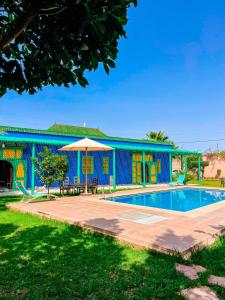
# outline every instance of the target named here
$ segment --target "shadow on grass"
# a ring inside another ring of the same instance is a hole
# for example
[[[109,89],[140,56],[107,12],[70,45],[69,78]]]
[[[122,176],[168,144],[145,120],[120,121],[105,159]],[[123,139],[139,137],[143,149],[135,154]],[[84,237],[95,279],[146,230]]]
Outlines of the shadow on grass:
[[[82,230],[76,227],[43,220],[26,215],[25,217],[37,220],[36,225],[23,229],[17,224],[2,224],[0,232],[0,289],[2,297],[14,299],[22,298],[27,299],[154,299],[182,299],[177,293],[181,287],[188,287],[189,281],[175,271],[174,265],[178,258],[145,251],[136,251],[118,244],[111,238],[91,233],[87,230]]]
[[[225,236],[222,236],[211,246],[198,251],[193,254],[190,260],[191,263],[199,264],[203,266],[207,269],[208,273],[209,274],[219,276],[225,276]],[[213,286],[212,288],[215,290],[220,297],[220,299],[225,299],[225,289],[220,287]]]
[[[0,198],[0,212],[5,210],[7,209],[6,205],[12,202],[16,202],[21,201],[22,197],[20,196],[11,196],[5,197],[1,195]]]
[[[0,299],[75,299],[79,300],[116,299],[120,300],[131,299],[166,299],[170,300],[183,299],[178,293],[181,289],[197,284],[192,282],[176,271],[174,266],[176,262],[182,262],[181,258],[174,256],[168,256],[154,252],[142,251],[137,251],[131,248],[120,245],[112,238],[92,233],[88,230],[83,230],[77,227],[43,219],[25,214],[5,211],[5,204],[21,199],[18,197],[11,197],[0,200]],[[116,234],[121,230],[116,220],[108,220],[107,227]],[[105,219],[90,220],[90,226],[105,224]],[[164,236],[159,237],[161,242],[165,242],[169,238],[174,238],[173,232],[169,232]],[[185,243],[188,239],[180,241]]]

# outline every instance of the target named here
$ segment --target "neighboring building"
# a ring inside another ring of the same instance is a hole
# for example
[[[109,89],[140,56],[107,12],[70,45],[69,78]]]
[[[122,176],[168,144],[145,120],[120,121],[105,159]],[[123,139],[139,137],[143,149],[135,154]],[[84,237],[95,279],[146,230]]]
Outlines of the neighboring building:
[[[205,155],[202,156],[202,159],[209,162],[209,166],[205,167],[204,172],[204,178],[225,178],[225,160],[223,157],[219,157],[205,154]]]
[[[221,157],[219,157],[215,155],[203,154],[201,157],[203,161],[208,161],[209,163],[209,165],[204,168],[204,178],[208,179],[225,178],[225,159]],[[181,160],[177,158],[174,158],[173,160],[172,167],[173,165],[173,170],[181,170]]]
[[[181,163],[181,159],[175,157],[174,159],[173,157],[172,166],[173,171],[181,171],[182,168]]]
[[[90,181],[94,177],[98,177],[100,184],[109,184],[109,178],[113,175],[114,187],[118,184],[140,184],[144,185],[152,183],[165,183],[171,181],[172,165],[172,154],[184,155],[193,154],[194,152],[182,150],[173,150],[171,145],[167,143],[162,143],[140,139],[136,139],[113,137],[108,136],[98,129],[82,127],[55,124],[48,129],[44,130],[0,126],[0,167],[0,186],[16,189],[15,181],[20,181],[28,188],[42,185],[39,179],[35,176],[32,158],[38,155],[38,153],[43,151],[43,147],[47,146],[55,153],[68,156],[69,168],[68,177],[70,178],[70,182],[73,183],[74,176],[79,176],[82,183],[85,181],[85,175],[83,171],[84,165],[83,157],[85,153],[73,152],[67,152],[57,151],[60,147],[76,141],[82,138],[87,137],[115,148],[113,151],[88,152],[89,176]]]

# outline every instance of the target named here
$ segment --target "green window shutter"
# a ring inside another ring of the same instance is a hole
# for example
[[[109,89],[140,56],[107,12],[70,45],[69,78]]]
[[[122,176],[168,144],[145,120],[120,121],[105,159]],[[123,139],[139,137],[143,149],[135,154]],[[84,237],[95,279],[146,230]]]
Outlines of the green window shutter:
[[[161,172],[161,159],[157,159],[157,169],[159,175]]]
[[[92,156],[83,156],[82,159],[82,173],[85,174],[93,174],[94,172],[94,160]]]
[[[108,157],[104,157],[103,160],[103,174],[109,174],[109,158]]]

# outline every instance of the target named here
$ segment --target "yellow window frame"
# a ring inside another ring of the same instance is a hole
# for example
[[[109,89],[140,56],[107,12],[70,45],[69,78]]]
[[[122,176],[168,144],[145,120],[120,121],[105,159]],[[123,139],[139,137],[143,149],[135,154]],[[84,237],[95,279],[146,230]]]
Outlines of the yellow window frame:
[[[109,157],[103,157],[103,174],[109,174]]]
[[[94,160],[93,156],[83,156],[82,159],[82,173],[85,174],[93,174],[94,172]]]

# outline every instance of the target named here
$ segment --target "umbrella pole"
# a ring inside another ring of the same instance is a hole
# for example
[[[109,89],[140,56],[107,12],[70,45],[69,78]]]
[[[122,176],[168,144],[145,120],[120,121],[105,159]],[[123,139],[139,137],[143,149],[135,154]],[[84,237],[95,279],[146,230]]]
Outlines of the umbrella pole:
[[[88,192],[87,189],[88,182],[87,184],[87,178],[88,180],[87,175],[87,147],[86,150],[86,173],[85,186],[85,194],[89,193]]]

